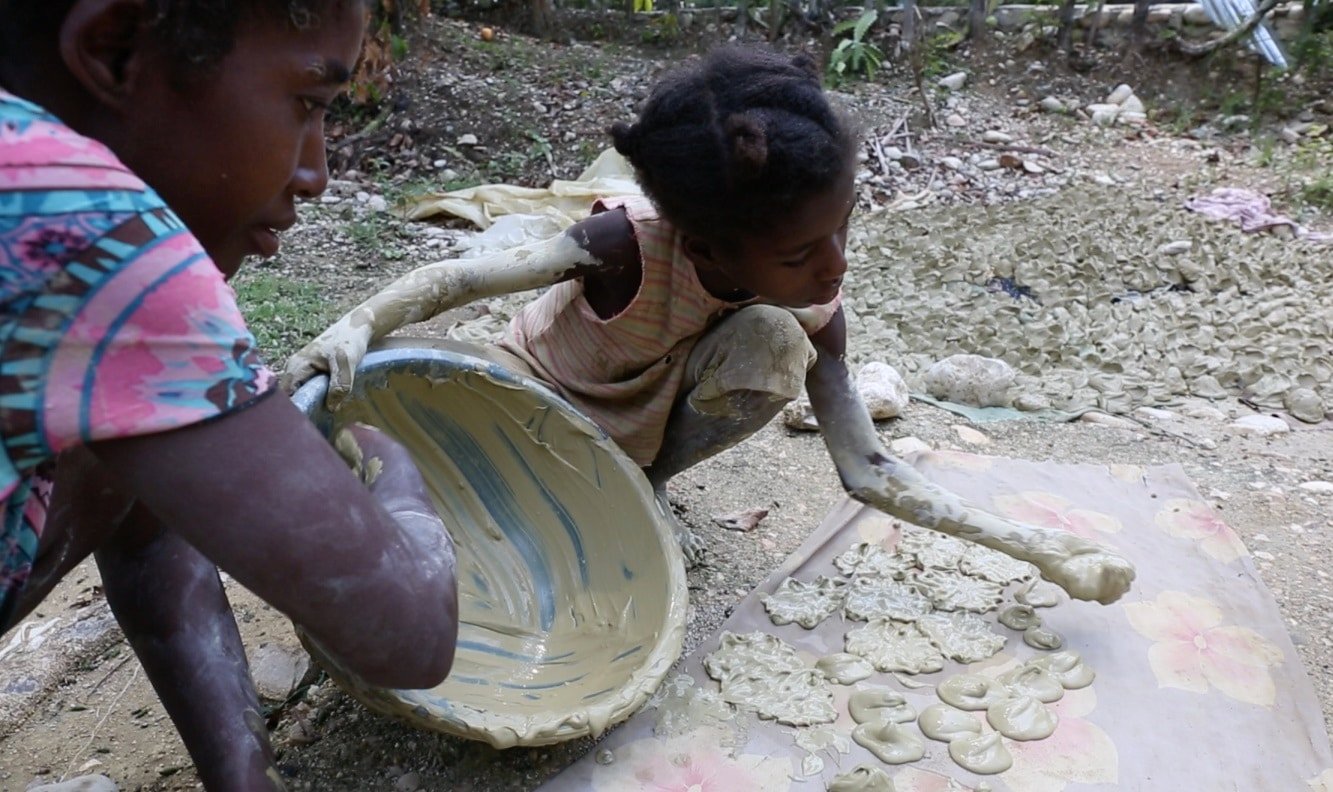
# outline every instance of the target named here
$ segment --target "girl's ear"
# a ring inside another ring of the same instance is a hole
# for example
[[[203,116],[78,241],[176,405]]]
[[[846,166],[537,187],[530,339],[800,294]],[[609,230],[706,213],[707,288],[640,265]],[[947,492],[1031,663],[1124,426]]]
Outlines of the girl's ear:
[[[60,27],[58,40],[61,59],[73,78],[98,101],[117,109],[124,109],[142,68],[151,20],[150,11],[143,0],[76,0]]]

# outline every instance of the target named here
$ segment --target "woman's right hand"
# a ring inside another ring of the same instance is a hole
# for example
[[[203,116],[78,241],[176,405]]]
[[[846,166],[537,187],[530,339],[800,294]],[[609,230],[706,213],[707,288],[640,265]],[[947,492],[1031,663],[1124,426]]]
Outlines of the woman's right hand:
[[[328,373],[329,385],[326,402],[330,409],[336,409],[351,391],[356,369],[365,355],[371,341],[371,329],[368,324],[354,320],[355,310],[336,322],[289,359],[281,376],[282,389],[291,394],[302,384],[320,373]]]

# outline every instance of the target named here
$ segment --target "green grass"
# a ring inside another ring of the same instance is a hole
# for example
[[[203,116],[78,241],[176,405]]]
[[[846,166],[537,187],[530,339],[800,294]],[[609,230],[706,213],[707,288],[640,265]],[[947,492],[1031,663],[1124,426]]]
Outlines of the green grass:
[[[298,281],[250,267],[237,275],[231,282],[237,293],[239,306],[248,326],[257,338],[262,355],[271,367],[275,367],[338,318],[341,313],[337,304],[326,296],[318,284]]]
[[[1302,185],[1297,195],[1300,201],[1307,205],[1325,212],[1333,212],[1333,174],[1324,174],[1309,182]]]

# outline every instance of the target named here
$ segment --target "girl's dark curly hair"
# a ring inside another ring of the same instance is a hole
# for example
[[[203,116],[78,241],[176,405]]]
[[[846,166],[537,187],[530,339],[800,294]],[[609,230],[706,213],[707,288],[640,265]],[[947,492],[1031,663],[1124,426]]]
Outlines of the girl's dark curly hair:
[[[635,124],[617,123],[609,129],[616,149],[634,166],[638,181],[664,217],[689,234],[723,245],[734,245],[738,237],[766,231],[785,218],[800,201],[832,186],[853,165],[857,134],[847,117],[831,105],[821,87],[817,66],[807,55],[789,57],[761,47],[728,46],[713,51],[700,61],[668,75],[654,87]]]
[[[241,20],[252,15],[285,22],[298,30],[318,26],[321,12],[350,4],[362,4],[365,0],[146,0],[153,17],[153,31],[184,77],[194,76],[219,62],[230,52]],[[60,26],[76,0],[0,0],[0,63],[14,64],[31,59],[43,50],[54,51]]]

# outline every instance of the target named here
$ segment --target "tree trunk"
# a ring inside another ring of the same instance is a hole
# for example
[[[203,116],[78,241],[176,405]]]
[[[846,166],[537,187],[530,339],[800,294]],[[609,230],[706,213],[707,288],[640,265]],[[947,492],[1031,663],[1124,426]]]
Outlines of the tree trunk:
[[[1130,39],[1132,48],[1136,51],[1140,50],[1147,36],[1147,21],[1152,0],[1135,0],[1130,29]]]
[[[549,38],[554,32],[554,15],[553,0],[530,0],[529,8],[533,32],[538,38]]]
[[[736,34],[739,39],[743,40],[747,32],[749,17],[748,0],[737,0]]]
[[[915,49],[918,29],[917,20],[917,5],[916,0],[902,0],[901,35],[901,48],[905,51],[909,52]]]
[[[986,19],[988,7],[987,0],[970,0],[969,23],[969,37],[980,42],[986,35]]]
[[[1075,9],[1077,0],[1063,0],[1059,14],[1058,47],[1061,51],[1068,53],[1072,50],[1072,45]]]
[[[1104,0],[1098,0],[1094,3],[1090,1],[1088,7],[1087,14],[1094,14],[1089,26],[1085,41],[1086,46],[1091,50],[1095,48],[1102,21],[1102,16],[1105,4]]]

